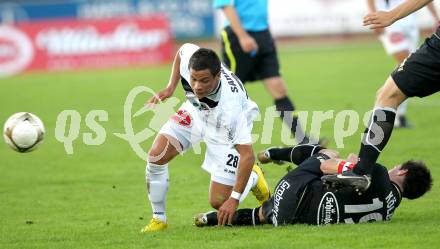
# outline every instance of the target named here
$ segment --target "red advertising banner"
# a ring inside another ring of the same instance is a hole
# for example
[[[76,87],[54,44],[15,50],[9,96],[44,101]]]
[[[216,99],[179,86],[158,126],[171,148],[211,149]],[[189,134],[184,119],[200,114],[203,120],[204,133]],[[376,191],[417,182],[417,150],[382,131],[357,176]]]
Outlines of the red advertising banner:
[[[0,76],[16,74],[24,71],[35,70],[55,71],[96,68],[120,67],[138,64],[148,64],[168,62],[173,58],[173,42],[168,22],[164,16],[152,16],[150,17],[136,17],[118,18],[103,20],[65,20],[32,22],[13,25],[0,25]]]

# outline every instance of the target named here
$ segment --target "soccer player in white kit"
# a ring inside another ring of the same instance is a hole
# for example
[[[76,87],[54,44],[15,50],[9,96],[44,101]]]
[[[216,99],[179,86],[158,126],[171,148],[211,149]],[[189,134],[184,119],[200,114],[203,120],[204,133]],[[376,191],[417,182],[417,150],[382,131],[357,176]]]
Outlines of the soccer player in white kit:
[[[376,29],[374,30],[388,55],[393,57],[397,64],[398,65],[402,64],[407,57],[419,47],[419,30],[417,22],[417,18],[415,14],[412,14],[397,21],[388,27]],[[378,11],[390,11],[405,0],[367,0],[368,11],[371,13]],[[407,128],[409,125],[406,117],[407,101],[405,101],[399,106],[395,122],[395,127]],[[439,25],[439,17],[432,2],[426,6],[431,13],[435,21],[435,26]]]
[[[219,225],[230,224],[240,201],[252,190],[260,204],[269,198],[269,189],[260,168],[254,164],[255,159],[253,153],[251,132],[254,120],[259,112],[257,105],[248,98],[246,91],[240,81],[233,73],[223,66],[214,51],[187,43],[180,48],[175,57],[168,86],[147,102],[150,106],[171,97],[180,80],[185,91],[186,100],[179,109],[160,130],[149,152],[146,170],[146,176],[148,196],[152,207],[153,217],[150,223],[141,232],[159,231],[167,228],[167,223],[165,211],[165,203],[168,186],[168,162],[180,153],[186,151],[193,145],[201,141],[206,142],[206,153],[202,168],[211,173],[210,196],[210,205],[219,211]]]

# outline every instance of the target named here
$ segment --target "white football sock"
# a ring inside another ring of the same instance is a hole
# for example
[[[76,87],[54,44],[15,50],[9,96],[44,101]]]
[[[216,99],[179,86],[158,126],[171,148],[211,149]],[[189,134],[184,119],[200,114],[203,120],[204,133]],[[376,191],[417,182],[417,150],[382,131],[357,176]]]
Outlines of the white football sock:
[[[250,175],[249,179],[245,188],[240,198],[239,202],[241,203],[246,197],[251,189],[257,184],[258,180],[258,174],[256,172],[252,171]]]
[[[168,169],[168,164],[158,165],[148,162],[147,161],[146,174],[147,190],[149,199],[151,204],[154,218],[157,218],[165,222],[166,222],[166,214],[165,210],[166,196],[168,189],[168,182],[169,178]]]

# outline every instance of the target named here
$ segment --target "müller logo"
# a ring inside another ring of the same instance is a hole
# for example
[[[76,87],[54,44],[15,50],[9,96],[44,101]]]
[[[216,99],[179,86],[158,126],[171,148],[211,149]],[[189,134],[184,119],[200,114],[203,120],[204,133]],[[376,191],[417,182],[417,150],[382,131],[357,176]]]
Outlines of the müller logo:
[[[34,52],[31,40],[29,38],[26,34],[19,30],[11,26],[5,25],[0,25],[0,77],[5,76],[11,75],[23,71],[30,64],[34,56]]]
[[[36,44],[39,49],[46,50],[49,55],[72,55],[104,53],[125,52],[138,52],[147,49],[155,49],[169,39],[169,33],[164,29],[143,30],[135,23],[128,22],[119,25],[111,32],[102,33],[96,27],[92,26],[73,27],[51,28],[40,31],[36,37]]]

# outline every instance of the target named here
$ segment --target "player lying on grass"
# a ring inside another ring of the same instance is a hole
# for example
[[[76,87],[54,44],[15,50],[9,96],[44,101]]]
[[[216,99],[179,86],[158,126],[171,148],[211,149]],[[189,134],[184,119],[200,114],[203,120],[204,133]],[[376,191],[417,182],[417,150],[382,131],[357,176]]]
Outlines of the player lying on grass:
[[[357,157],[351,154],[347,160],[340,159],[336,151],[325,149],[316,145],[300,145],[292,148],[275,148],[269,149],[263,154],[259,154],[260,161],[266,163],[270,161],[288,161],[299,166],[295,169],[290,171],[279,181],[274,191],[274,195],[261,206],[254,209],[238,209],[233,218],[231,225],[254,225],[268,223],[276,226],[288,224],[305,224],[318,225],[342,223],[358,223],[376,221],[390,220],[395,210],[399,205],[402,198],[415,199],[421,196],[431,188],[432,182],[430,172],[422,162],[408,161],[398,165],[387,172],[386,168],[377,164],[373,171],[370,186],[366,192],[358,192],[353,187],[324,185],[320,178],[325,174],[332,174],[352,169],[357,161]],[[221,224],[215,211],[196,215],[194,223],[198,226],[207,226]]]
[[[258,106],[249,99],[245,90],[239,79],[225,67],[221,63],[215,52],[209,49],[200,48],[193,44],[184,44],[176,54],[168,86],[147,102],[148,105],[153,105],[173,95],[180,80],[187,99],[159,132],[149,152],[146,172],[147,190],[153,213],[153,219],[141,232],[146,232],[164,230],[167,226],[165,207],[166,194],[168,189],[168,163],[179,154],[191,148],[191,146],[203,140],[206,144],[206,151],[205,158],[202,168],[206,170],[211,174],[210,195],[209,200],[212,207],[219,210],[219,218],[230,221],[239,204],[251,190],[261,204],[269,198],[269,189],[260,168],[254,164],[254,158],[251,132],[254,120],[258,113]]]

